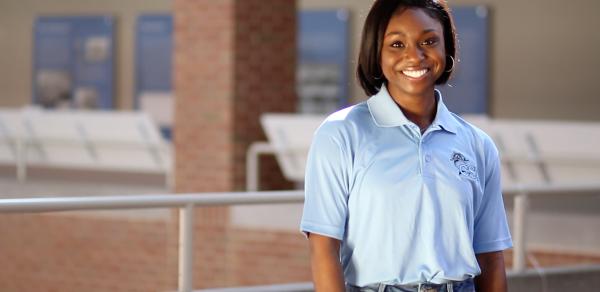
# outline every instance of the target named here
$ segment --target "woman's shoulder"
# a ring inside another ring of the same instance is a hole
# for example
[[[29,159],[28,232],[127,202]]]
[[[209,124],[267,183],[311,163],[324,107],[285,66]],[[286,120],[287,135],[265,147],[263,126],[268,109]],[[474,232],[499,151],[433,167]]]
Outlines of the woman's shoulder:
[[[362,102],[339,110],[327,116],[327,117],[321,124],[317,130],[316,134],[333,135],[335,136],[340,135],[348,135],[360,130],[364,126],[369,124],[370,116],[366,102]]]
[[[487,151],[497,152],[495,144],[491,136],[481,128],[473,123],[458,115],[454,113],[451,114],[460,126],[462,134],[468,137],[478,144]],[[480,123],[486,123],[487,118],[483,116],[479,117],[480,116],[474,117],[475,120],[480,121]]]

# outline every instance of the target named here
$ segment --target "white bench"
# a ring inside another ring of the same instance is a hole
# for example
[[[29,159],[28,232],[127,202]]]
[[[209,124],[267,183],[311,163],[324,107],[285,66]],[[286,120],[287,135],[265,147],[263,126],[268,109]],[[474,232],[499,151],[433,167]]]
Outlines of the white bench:
[[[466,116],[465,119],[481,128],[493,138],[499,149],[502,163],[503,194],[514,196],[513,234],[515,247],[513,258],[515,270],[525,269],[526,233],[525,225],[527,220],[529,195],[564,194],[574,195],[581,193],[600,192],[600,123],[551,121],[501,120],[489,119],[483,116]],[[299,183],[303,181],[307,152],[315,130],[326,116],[307,116],[292,114],[265,114],[261,121],[269,142],[254,143],[248,150],[247,163],[247,190],[258,190],[258,156],[262,154],[271,154],[275,155],[286,178]]]
[[[524,183],[539,185],[572,184],[586,184],[600,179],[600,123],[582,122],[512,120],[489,119],[484,116],[465,116],[465,119],[479,127],[491,136],[499,149],[503,166],[503,185],[510,189],[522,187]],[[255,175],[256,157],[261,154],[274,154],[286,178],[292,181],[303,181],[307,153],[315,130],[326,117],[318,115],[279,114],[266,114],[261,117],[261,123],[269,142],[258,142],[251,145],[248,151],[249,168],[248,184],[250,190],[257,190],[257,182],[252,180]]]
[[[27,167],[37,166],[106,171],[122,171],[142,173],[164,174],[168,185],[170,180],[172,158],[169,146],[162,137],[156,125],[143,112],[105,111],[60,111],[36,109],[14,110],[5,109],[0,111],[0,163],[13,164],[17,167],[17,176],[22,182],[27,178]]]
[[[525,184],[586,184],[600,179],[600,123],[582,122],[549,121],[508,120],[498,119],[494,120],[478,117],[470,117],[465,118],[479,127],[492,137],[500,151],[503,164],[503,183],[508,187]]]

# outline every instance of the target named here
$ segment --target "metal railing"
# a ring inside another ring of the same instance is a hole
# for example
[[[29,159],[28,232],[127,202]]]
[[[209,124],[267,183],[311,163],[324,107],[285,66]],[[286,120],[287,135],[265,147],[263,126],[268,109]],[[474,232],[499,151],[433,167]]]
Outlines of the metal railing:
[[[178,292],[192,292],[193,226],[194,207],[254,204],[271,204],[302,203],[305,197],[302,190],[290,191],[219,193],[173,194],[130,196],[75,197],[0,199],[0,213],[17,212],[50,212],[84,210],[128,209],[179,208],[180,217],[179,228],[179,245]],[[524,271],[526,267],[526,223],[530,197],[534,195],[565,194],[573,195],[580,194],[588,194],[592,192],[600,192],[600,183],[588,184],[565,184],[557,185],[544,183],[537,185],[517,185],[503,189],[503,194],[514,196],[514,215],[513,238],[514,242],[513,259],[513,271],[518,272]]]
[[[531,196],[539,196],[560,194],[565,197],[573,195],[577,195],[595,193],[600,193],[600,181],[594,183],[562,184],[545,183],[535,184],[518,184],[503,188],[503,194],[513,196],[513,228],[512,232],[513,242],[513,270],[516,272],[522,272],[526,270],[527,244],[527,218]]]
[[[301,203],[304,199],[303,191],[277,191],[273,192],[213,193],[184,194],[127,196],[79,197],[0,199],[0,213],[17,212],[51,212],[85,210],[130,209],[179,208],[179,220],[178,292],[191,292],[193,288],[192,274],[193,260],[193,236],[194,208],[202,206],[214,206],[250,204],[268,204]]]
[[[576,194],[594,192],[600,193],[600,182],[571,184],[559,183],[555,183],[549,180],[546,167],[546,163],[560,163],[573,162],[579,165],[584,164],[599,165],[598,158],[591,158],[576,154],[572,155],[559,156],[555,155],[551,156],[542,156],[537,150],[527,154],[519,155],[510,153],[502,156],[502,162],[508,165],[509,174],[513,181],[519,182],[519,178],[514,171],[513,166],[514,162],[524,162],[538,167],[540,172],[546,181],[536,184],[518,183],[503,188],[503,195],[514,195],[513,240],[514,247],[513,254],[513,266],[516,271],[524,271],[526,267],[526,231],[527,214],[529,210],[530,195],[559,194]],[[248,174],[246,178],[246,186],[248,191],[258,191],[260,187],[259,184],[259,156],[267,154],[272,155],[283,151],[278,150],[270,144],[265,142],[255,142],[248,149],[246,159],[246,170]],[[293,153],[293,149],[287,149],[285,153]],[[495,139],[500,142],[503,141],[498,137]],[[533,143],[532,137],[527,143]],[[503,143],[499,143],[501,147]]]

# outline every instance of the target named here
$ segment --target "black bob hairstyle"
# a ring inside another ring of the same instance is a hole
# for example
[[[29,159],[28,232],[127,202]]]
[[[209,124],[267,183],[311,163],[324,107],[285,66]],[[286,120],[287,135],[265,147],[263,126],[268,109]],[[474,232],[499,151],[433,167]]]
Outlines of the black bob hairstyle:
[[[363,29],[357,68],[357,77],[363,89],[368,96],[376,95],[383,83],[387,82],[381,68],[381,53],[384,35],[388,24],[392,16],[398,9],[411,8],[419,8],[424,10],[428,15],[437,20],[442,24],[444,37],[446,55],[450,56],[456,60],[456,34],[452,19],[447,6],[444,0],[376,0],[373,5],[365,21]],[[436,80],[436,84],[445,84],[451,76],[453,70],[447,72],[456,65],[447,57],[445,72]]]

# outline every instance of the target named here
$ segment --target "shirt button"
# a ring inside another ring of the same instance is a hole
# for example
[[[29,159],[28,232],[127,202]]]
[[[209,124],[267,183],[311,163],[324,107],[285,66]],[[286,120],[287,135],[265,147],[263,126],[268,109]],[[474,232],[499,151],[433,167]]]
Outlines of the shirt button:
[[[430,162],[431,161],[431,157],[428,153],[428,155],[425,155],[425,160],[426,162]]]

